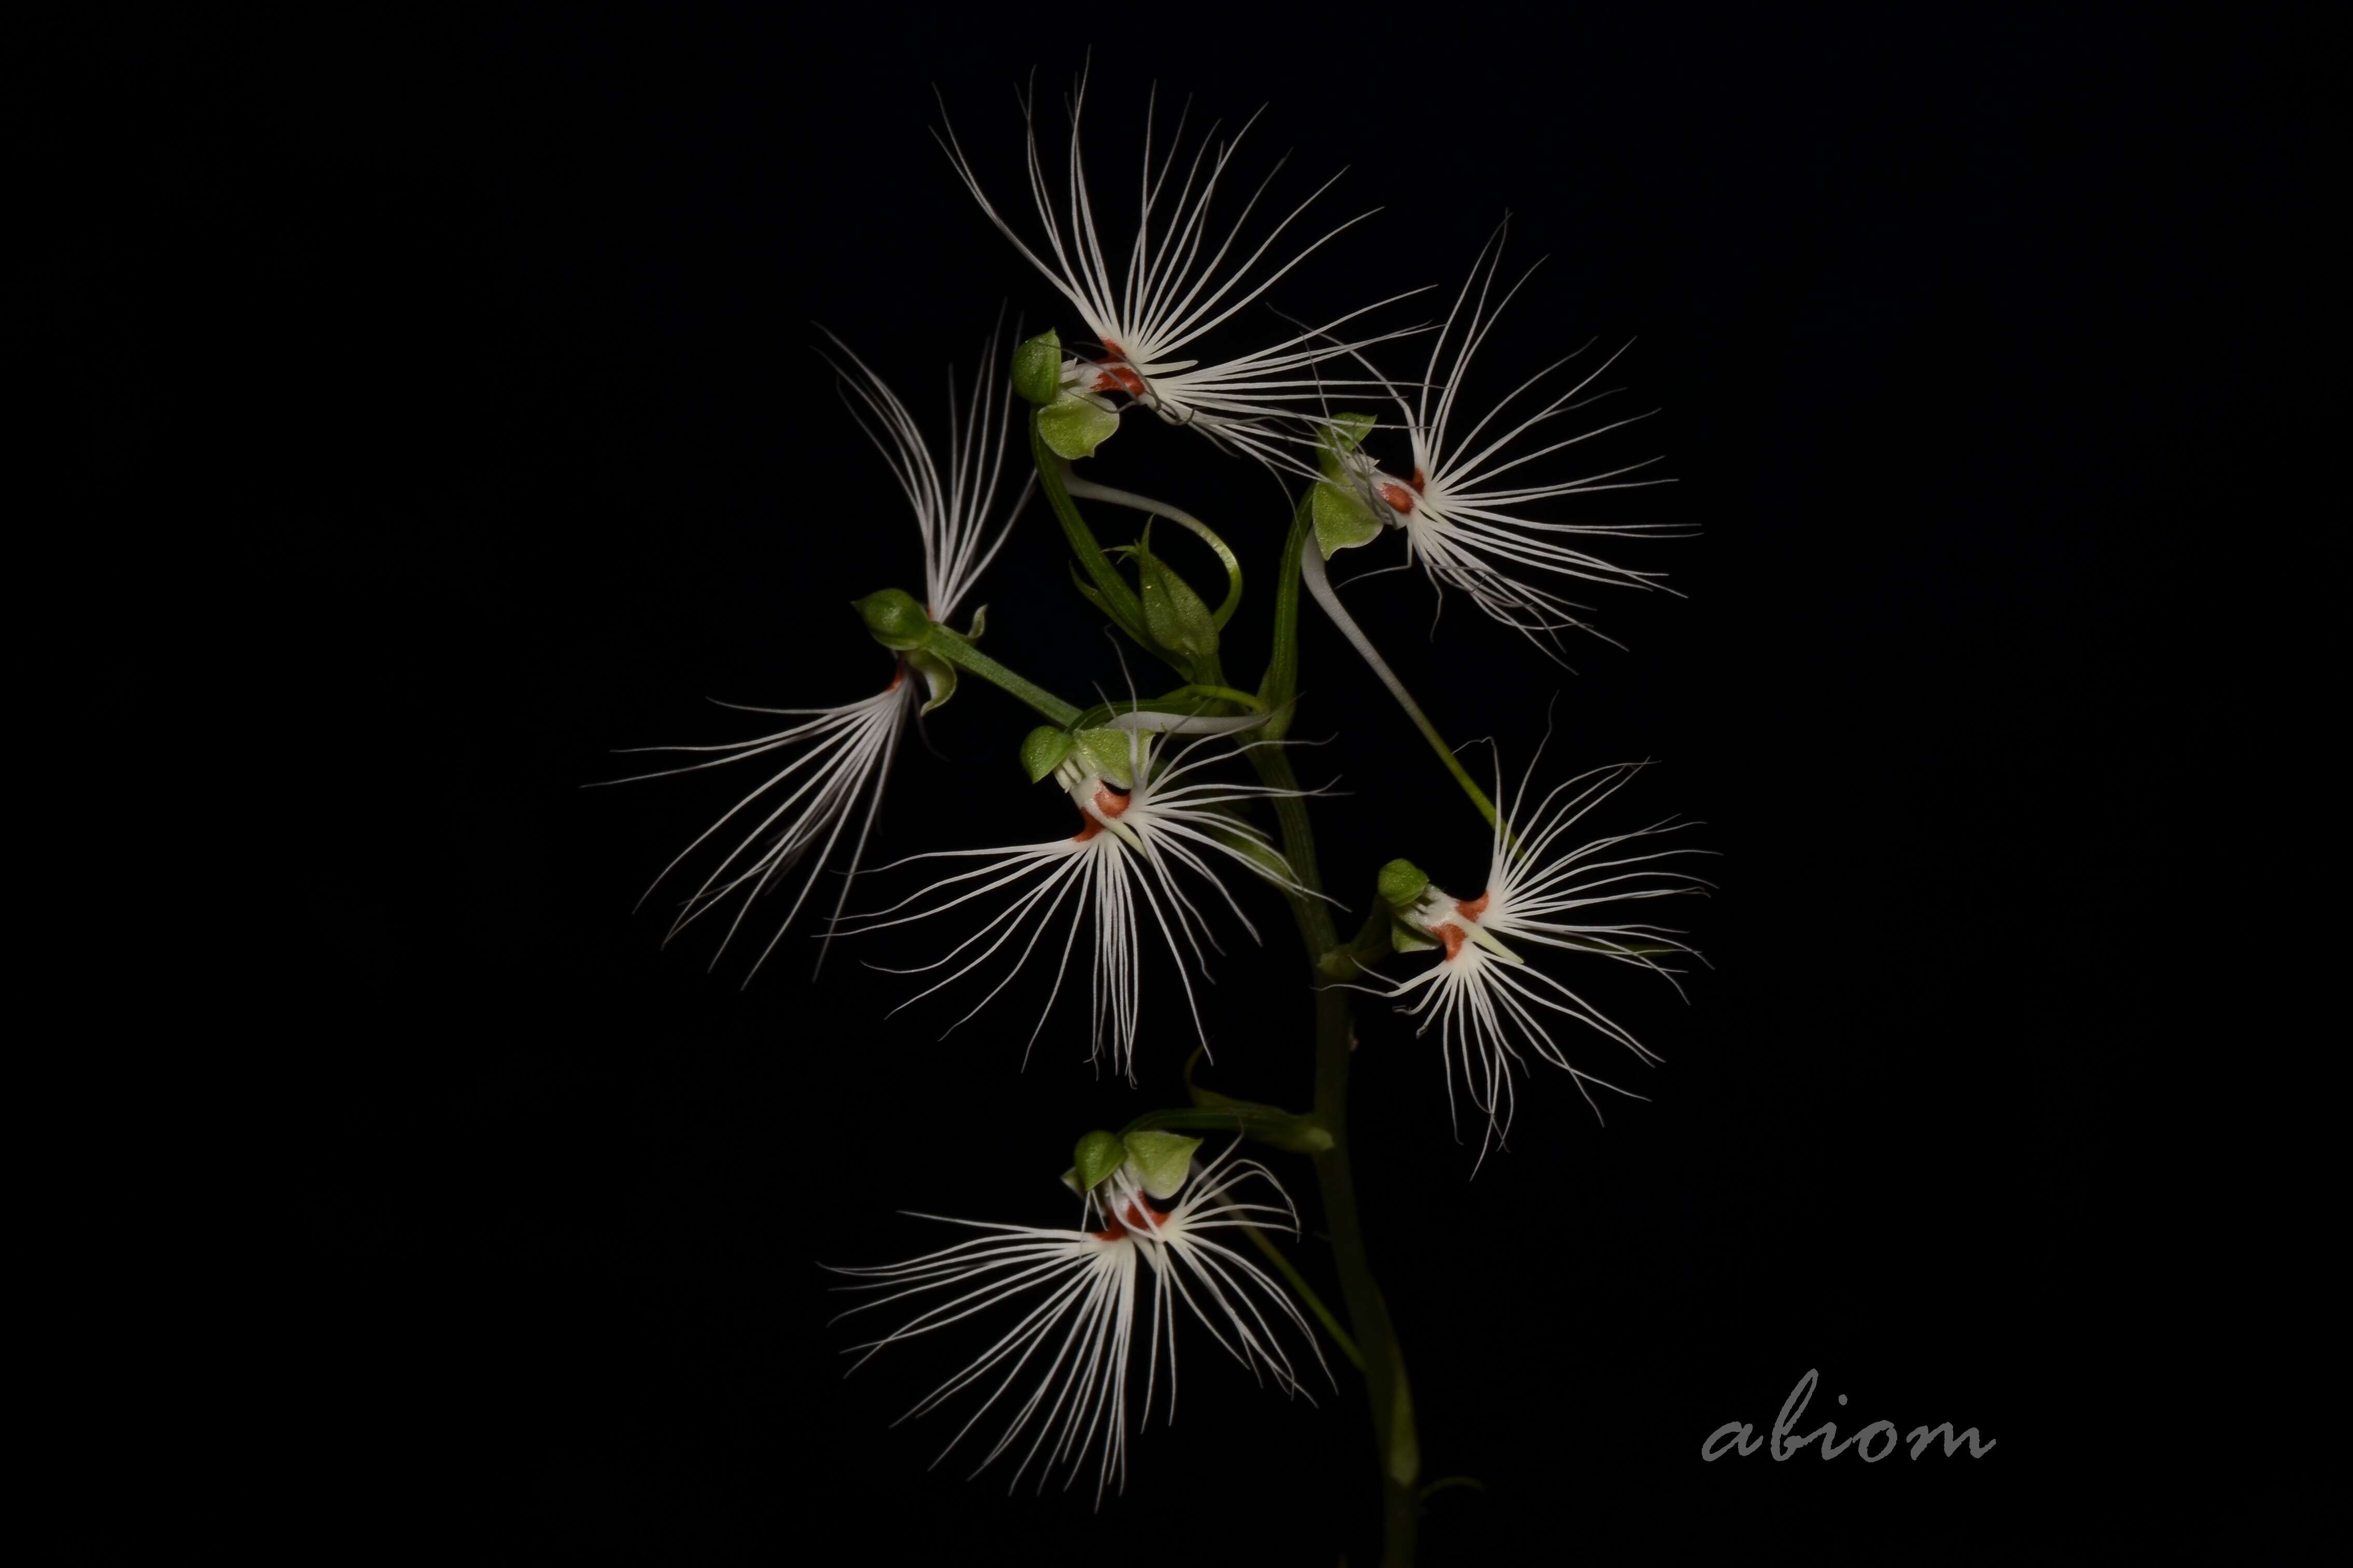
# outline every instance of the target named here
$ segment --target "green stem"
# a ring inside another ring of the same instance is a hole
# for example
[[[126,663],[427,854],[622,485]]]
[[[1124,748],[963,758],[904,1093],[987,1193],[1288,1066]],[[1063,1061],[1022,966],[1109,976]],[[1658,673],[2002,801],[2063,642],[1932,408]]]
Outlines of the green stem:
[[[1020,676],[980,650],[966,638],[945,626],[934,626],[922,645],[923,651],[936,654],[962,670],[983,679],[1019,699],[1054,724],[1067,729],[1081,717],[1082,710]]]
[[[1288,731],[1291,716],[1288,710],[1297,692],[1299,602],[1303,554],[1312,530],[1312,501],[1303,498],[1295,510],[1278,571],[1272,645],[1268,666],[1260,688],[1260,699],[1274,717],[1262,731],[1266,739],[1278,740]]]
[[[1408,1568],[1414,1554],[1419,1462],[1408,1373],[1388,1311],[1372,1271],[1362,1233],[1351,1164],[1346,1086],[1356,1041],[1346,990],[1318,984],[1314,991],[1316,1016],[1314,1120],[1332,1139],[1332,1147],[1314,1156],[1335,1261],[1365,1376],[1381,1469],[1385,1568]],[[1264,782],[1286,793],[1273,798],[1285,855],[1302,891],[1288,896],[1306,948],[1311,974],[1339,942],[1328,903],[1315,894],[1322,889],[1312,822],[1284,748],[1260,744],[1248,752]],[[1287,540],[1278,595],[1275,645],[1261,696],[1279,712],[1295,693],[1298,669],[1296,598],[1311,513],[1303,502]]]
[[[1492,802],[1463,767],[1460,759],[1352,616],[1345,610],[1330,584],[1321,551],[1310,548],[1303,552],[1297,567],[1319,604],[1400,705],[1444,765],[1491,826],[1497,825],[1498,813]]]
[[[1326,980],[1345,983],[1391,952],[1394,917],[1377,897],[1368,916],[1356,937],[1347,945],[1326,950],[1317,961],[1317,973]]]
[[[1259,697],[1234,688],[1198,683],[1193,683],[1181,689],[1186,693],[1234,704],[1246,711],[1263,710],[1263,706]]]
[[[1349,1334],[1282,1251],[1255,1226],[1243,1225],[1244,1234],[1274,1265],[1294,1293],[1306,1304],[1338,1349],[1361,1373],[1365,1366],[1361,1352]]]
[[[1140,1131],[1207,1131],[1235,1132],[1254,1142],[1295,1152],[1314,1154],[1331,1148],[1334,1140],[1313,1115],[1300,1115],[1268,1106],[1226,1100],[1219,1104],[1148,1111],[1132,1120],[1122,1131],[1122,1135]]]
[[[1073,552],[1117,622],[1133,635],[1140,634],[1144,625],[1141,605],[1134,592],[1113,567],[1072,500],[1065,481],[1063,463],[1045,442],[1034,410],[1029,422],[1031,451],[1039,483]]]

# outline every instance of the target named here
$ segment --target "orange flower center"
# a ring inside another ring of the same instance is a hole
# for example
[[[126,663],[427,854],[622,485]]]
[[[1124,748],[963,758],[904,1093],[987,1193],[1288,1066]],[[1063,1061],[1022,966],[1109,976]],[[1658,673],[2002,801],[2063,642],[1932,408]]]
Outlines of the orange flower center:
[[[1103,346],[1112,360],[1095,364],[1095,378],[1090,391],[1102,392],[1107,387],[1114,387],[1136,397],[1144,396],[1148,389],[1142,376],[1130,365],[1124,363],[1128,356],[1124,349],[1113,340],[1103,339]]]
[[[1109,1217],[1111,1225],[1106,1229],[1091,1233],[1097,1240],[1116,1241],[1131,1232],[1157,1233],[1159,1215],[1138,1198],[1132,1197]]]
[[[1128,809],[1131,803],[1130,797],[1117,793],[1105,784],[1099,784],[1092,800],[1095,816],[1082,815],[1082,827],[1073,839],[1073,843],[1087,843],[1101,831],[1105,820],[1117,818]]]

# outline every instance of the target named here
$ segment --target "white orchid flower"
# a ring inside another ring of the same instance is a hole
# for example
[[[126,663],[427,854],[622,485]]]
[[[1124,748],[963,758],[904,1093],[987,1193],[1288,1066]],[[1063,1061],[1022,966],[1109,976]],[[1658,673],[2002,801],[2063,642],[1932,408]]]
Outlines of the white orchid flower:
[[[1139,1297],[1148,1297],[1153,1310],[1143,1346],[1147,1384],[1135,1425],[1148,1425],[1165,1365],[1168,1421],[1176,1415],[1178,1316],[1189,1316],[1257,1378],[1290,1394],[1306,1393],[1282,1341],[1292,1329],[1304,1336],[1320,1366],[1324,1359],[1302,1312],[1275,1280],[1217,1234],[1250,1226],[1299,1233],[1296,1212],[1271,1173],[1255,1161],[1235,1159],[1240,1140],[1205,1168],[1192,1161],[1173,1206],[1161,1209],[1132,1161],[1087,1194],[1086,1226],[1077,1229],[1010,1225],[926,1215],[916,1216],[967,1227],[982,1234],[902,1264],[835,1270],[864,1281],[843,1289],[888,1291],[852,1313],[914,1299],[932,1302],[900,1329],[855,1348],[852,1372],[877,1352],[1001,1307],[1020,1314],[1011,1328],[900,1418],[922,1417],[973,1389],[981,1402],[939,1455],[942,1460],[995,1408],[1006,1425],[972,1475],[1021,1446],[1008,1490],[1036,1464],[1041,1492],[1057,1467],[1068,1468],[1067,1488],[1092,1460],[1098,1507],[1106,1489],[1124,1489],[1131,1382]],[[1252,1179],[1271,1189],[1271,1198],[1236,1195]]]
[[[955,169],[991,222],[1078,311],[1102,348],[1100,360],[1071,360],[1064,366],[1064,386],[1109,408],[1123,395],[1171,424],[1198,429],[1223,447],[1313,476],[1285,447],[1314,444],[1293,405],[1315,401],[1336,384],[1314,377],[1312,367],[1402,333],[1388,331],[1348,342],[1332,335],[1335,330],[1417,289],[1391,297],[1232,358],[1202,358],[1199,341],[1253,303],[1308,257],[1378,209],[1359,214],[1279,259],[1269,259],[1279,239],[1339,175],[1324,182],[1253,246],[1243,242],[1242,231],[1282,164],[1268,173],[1219,237],[1208,216],[1213,199],[1256,114],[1229,142],[1212,143],[1214,124],[1195,148],[1173,193],[1169,183],[1180,155],[1188,105],[1155,168],[1152,142],[1156,89],[1147,95],[1140,205],[1135,232],[1124,260],[1113,258],[1100,235],[1082,158],[1080,129],[1087,81],[1082,74],[1066,105],[1071,127],[1067,168],[1059,179],[1049,174],[1039,150],[1032,94],[1022,95],[1029,186],[1043,232],[1043,255],[993,205],[950,126],[939,139]]]
[[[1500,226],[1482,250],[1434,340],[1424,376],[1411,396],[1383,378],[1410,442],[1410,469],[1390,473],[1360,449],[1342,458],[1375,517],[1405,534],[1409,563],[1418,563],[1435,587],[1461,589],[1486,615],[1521,632],[1553,658],[1560,630],[1591,630],[1581,606],[1543,579],[1547,576],[1643,589],[1659,585],[1660,573],[1630,571],[1567,542],[1572,539],[1672,537],[1691,531],[1672,524],[1577,523],[1543,520],[1529,509],[1577,496],[1671,481],[1630,478],[1658,458],[1570,478],[1536,481],[1517,470],[1648,416],[1632,416],[1551,439],[1557,419],[1581,412],[1604,394],[1586,394],[1625,350],[1595,363],[1540,403],[1514,404],[1550,375],[1585,355],[1590,343],[1532,375],[1462,430],[1458,400],[1472,362],[1503,310],[1536,269],[1535,264],[1488,308],[1505,232]],[[1451,371],[1440,376],[1451,351]]]
[[[1050,1014],[1084,933],[1091,952],[1094,1058],[1109,1053],[1115,1070],[1130,1078],[1142,1011],[1142,974],[1148,949],[1173,956],[1200,1045],[1208,1046],[1187,967],[1208,976],[1208,952],[1221,952],[1196,889],[1204,882],[1255,942],[1258,932],[1219,874],[1220,864],[1237,865],[1290,892],[1305,894],[1281,854],[1261,831],[1232,813],[1249,803],[1304,793],[1197,777],[1204,769],[1266,741],[1231,747],[1212,732],[1175,747],[1141,727],[1093,731],[1099,744],[1073,749],[1052,774],[1079,812],[1082,826],[1072,837],[1003,848],[931,852],[898,864],[943,859],[977,859],[976,868],[948,875],[891,907],[851,921],[860,931],[948,916],[1011,889],[1009,900],[938,960],[896,973],[949,973],[899,1005],[906,1006],[1009,954],[1005,974],[949,1030],[972,1018],[1006,988],[1043,944],[1054,952],[1055,974],[1030,1045]]]
[[[952,671],[936,663],[914,668],[903,655],[882,691],[846,705],[826,708],[726,707],[802,721],[770,734],[718,745],[633,748],[638,752],[708,754],[710,759],[611,783],[668,776],[763,758],[788,760],[677,855],[648,888],[647,898],[705,845],[735,833],[732,846],[681,903],[664,942],[705,915],[742,897],[712,963],[714,968],[764,896],[789,890],[791,898],[750,970],[754,974],[806,904],[824,867],[846,857],[837,917],[858,873],[899,743],[917,712],[944,700],[953,686]],[[950,369],[947,462],[942,467],[906,406],[863,361],[828,331],[841,360],[830,357],[844,402],[888,464],[914,516],[923,549],[927,612],[935,622],[951,616],[1002,543],[1030,490],[1026,482],[996,521],[1010,421],[1002,395],[1002,324],[985,344],[968,398],[960,402]]]
[[[1678,846],[1646,849],[1648,840],[1694,824],[1667,821],[1567,847],[1563,839],[1576,824],[1632,778],[1642,763],[1597,769],[1556,785],[1524,815],[1521,811],[1535,765],[1533,759],[1517,797],[1506,794],[1498,767],[1498,818],[1485,887],[1474,897],[1461,898],[1426,881],[1397,921],[1400,950],[1428,949],[1437,961],[1420,973],[1372,988],[1392,999],[1415,998],[1399,1011],[1422,1019],[1419,1033],[1440,1027],[1451,1116],[1455,1112],[1455,1077],[1488,1122],[1480,1157],[1507,1135],[1514,1104],[1513,1073],[1526,1068],[1525,1051],[1568,1072],[1599,1117],[1588,1084],[1634,1095],[1574,1066],[1553,1036],[1560,1018],[1597,1032],[1654,1065],[1660,1058],[1539,963],[1546,948],[1633,964],[1674,979],[1660,957],[1692,952],[1677,932],[1646,923],[1596,918],[1606,908],[1705,890],[1708,883],[1657,862],[1701,851]]]

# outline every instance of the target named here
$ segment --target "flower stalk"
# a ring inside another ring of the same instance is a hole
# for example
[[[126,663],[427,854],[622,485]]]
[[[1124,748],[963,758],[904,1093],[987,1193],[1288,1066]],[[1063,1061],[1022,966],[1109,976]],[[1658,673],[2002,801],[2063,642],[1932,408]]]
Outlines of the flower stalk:
[[[1013,671],[977,648],[969,638],[947,627],[935,626],[924,647],[964,671],[987,680],[1029,706],[1049,721],[1067,728],[1078,722],[1082,710]]]
[[[1371,1266],[1362,1229],[1350,1155],[1346,1094],[1356,1037],[1347,992],[1319,983],[1314,990],[1316,1019],[1314,1120],[1331,1144],[1312,1156],[1343,1298],[1368,1395],[1383,1495],[1384,1568],[1403,1568],[1412,1561],[1418,1519],[1419,1450],[1409,1377],[1400,1343]],[[1282,847],[1300,889],[1288,894],[1312,972],[1321,980],[1326,956],[1340,947],[1328,900],[1324,900],[1314,832],[1304,798],[1295,793],[1298,782],[1283,747],[1253,747],[1250,756],[1273,795]],[[1304,548],[1313,520],[1309,504],[1303,500],[1285,544],[1279,581],[1275,641],[1261,691],[1269,707],[1287,716],[1298,678],[1297,602],[1302,561],[1319,552]]]
[[[1490,827],[1498,826],[1498,815],[1493,802],[1466,771],[1456,753],[1340,601],[1329,580],[1322,551],[1302,548],[1298,570],[1322,608],[1397,701]]]

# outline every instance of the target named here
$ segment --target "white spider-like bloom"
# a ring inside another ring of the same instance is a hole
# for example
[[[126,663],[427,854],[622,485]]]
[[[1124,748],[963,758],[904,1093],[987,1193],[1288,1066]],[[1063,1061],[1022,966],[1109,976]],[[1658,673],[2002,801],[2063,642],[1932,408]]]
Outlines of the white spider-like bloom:
[[[770,734],[727,744],[632,748],[638,752],[710,753],[710,759],[612,783],[668,776],[765,757],[789,759],[679,853],[648,888],[647,897],[708,842],[731,830],[742,835],[684,900],[664,942],[740,893],[744,896],[712,961],[714,968],[761,897],[786,889],[794,895],[751,970],[754,973],[807,902],[821,870],[847,845],[846,872],[834,913],[839,915],[861,861],[900,741],[918,710],[945,696],[933,666],[913,680],[904,657],[881,692],[829,709],[728,707],[802,721]],[[950,617],[1001,544],[1029,491],[1027,483],[992,528],[1011,422],[1001,401],[1003,348],[1001,327],[984,346],[969,398],[961,402],[950,370],[947,464],[937,464],[914,418],[881,379],[837,337],[828,333],[849,365],[831,358],[845,404],[882,455],[913,510],[922,542],[928,614],[937,622]]]
[[[1094,1058],[1109,1050],[1115,1070],[1130,1077],[1141,1015],[1142,970],[1147,942],[1173,956],[1200,1045],[1208,1045],[1187,962],[1209,979],[1208,952],[1222,952],[1183,873],[1208,884],[1255,942],[1259,933],[1217,871],[1218,860],[1236,864],[1293,893],[1307,894],[1265,835],[1231,813],[1247,803],[1294,794],[1276,787],[1198,778],[1202,769],[1264,742],[1228,748],[1212,733],[1171,748],[1164,739],[1113,721],[1124,741],[1126,788],[1083,749],[1074,750],[1052,774],[1081,815],[1075,836],[1009,847],[934,852],[903,860],[976,859],[976,868],[948,875],[891,907],[854,920],[861,931],[942,916],[1012,888],[1011,900],[934,963],[891,973],[923,974],[946,968],[950,973],[899,1005],[908,1006],[1014,950],[1006,973],[950,1030],[973,1017],[1010,984],[1050,934],[1060,932],[1053,984],[1029,1042],[1033,1045],[1062,986],[1083,931],[1091,937]]]
[[[1196,346],[1202,338],[1251,304],[1309,256],[1378,208],[1351,217],[1277,263],[1267,261],[1274,244],[1339,175],[1324,182],[1252,247],[1242,243],[1242,230],[1282,163],[1268,173],[1220,237],[1210,226],[1209,207],[1255,113],[1232,141],[1210,146],[1217,126],[1205,132],[1173,194],[1168,184],[1184,141],[1185,112],[1155,169],[1151,138],[1157,89],[1148,95],[1138,225],[1124,261],[1111,257],[1100,235],[1081,155],[1080,124],[1086,83],[1082,74],[1066,105],[1071,127],[1067,168],[1060,181],[1049,174],[1039,153],[1032,95],[1022,95],[1030,192],[1043,229],[1044,255],[1021,237],[990,200],[950,127],[940,140],[955,168],[990,221],[1079,312],[1102,347],[1101,360],[1066,363],[1064,386],[1110,407],[1110,397],[1123,394],[1173,425],[1191,426],[1223,447],[1312,477],[1314,470],[1284,450],[1284,444],[1313,444],[1292,407],[1344,383],[1314,379],[1311,367],[1401,333],[1388,331],[1351,343],[1329,335],[1338,327],[1407,295],[1395,295],[1236,358],[1204,360]]]
[[[1536,482],[1514,470],[1643,418],[1632,416],[1507,455],[1522,437],[1596,401],[1583,395],[1620,355],[1612,353],[1540,404],[1513,405],[1547,376],[1583,355],[1590,343],[1529,377],[1463,432],[1457,430],[1458,398],[1473,356],[1535,266],[1488,308],[1505,230],[1500,226],[1483,249],[1440,328],[1420,384],[1411,398],[1384,379],[1410,441],[1411,470],[1403,476],[1388,473],[1360,450],[1343,458],[1377,516],[1405,533],[1409,561],[1419,563],[1435,587],[1459,587],[1488,616],[1521,632],[1553,658],[1557,632],[1570,627],[1590,631],[1580,606],[1534,576],[1542,574],[1605,584],[1651,588],[1662,574],[1622,568],[1566,542],[1580,536],[1667,537],[1690,531],[1676,525],[1542,521],[1527,509],[1572,496],[1668,481],[1626,478],[1657,458],[1581,477]],[[1451,347],[1451,372],[1439,374]]]
[[[1176,1390],[1176,1317],[1180,1307],[1259,1380],[1290,1394],[1305,1394],[1276,1325],[1286,1322],[1305,1338],[1320,1366],[1324,1358],[1300,1310],[1274,1279],[1214,1234],[1250,1226],[1298,1232],[1297,1214],[1271,1172],[1255,1161],[1234,1159],[1240,1140],[1205,1168],[1195,1161],[1173,1207],[1157,1208],[1130,1164],[1087,1195],[1086,1225],[1076,1230],[922,1215],[983,1234],[902,1264],[836,1270],[867,1282],[843,1289],[890,1291],[852,1312],[925,1295],[945,1294],[902,1327],[851,1350],[860,1365],[878,1352],[1007,1303],[1019,1303],[1020,1318],[991,1345],[900,1418],[921,1417],[978,1384],[986,1396],[939,1456],[944,1460],[990,1409],[1004,1402],[1011,1410],[1004,1429],[973,1470],[975,1477],[1029,1436],[1008,1489],[1036,1462],[1041,1492],[1057,1466],[1068,1467],[1071,1485],[1093,1453],[1098,1507],[1106,1487],[1125,1487],[1130,1373],[1139,1294],[1150,1296],[1152,1315],[1145,1349],[1147,1384],[1136,1425],[1147,1425],[1165,1363],[1168,1420],[1174,1419]],[[1235,1195],[1253,1177],[1272,1188],[1272,1201]]]
[[[1691,825],[1667,821],[1566,848],[1562,841],[1572,826],[1638,773],[1641,763],[1597,769],[1556,786],[1523,816],[1518,810],[1536,765],[1533,759],[1517,800],[1505,793],[1498,767],[1498,820],[1485,889],[1466,900],[1430,884],[1398,921],[1405,933],[1436,952],[1437,962],[1420,973],[1386,983],[1380,995],[1419,999],[1398,1010],[1440,1028],[1451,1117],[1457,1073],[1488,1124],[1480,1156],[1507,1135],[1514,1107],[1513,1070],[1525,1068],[1523,1047],[1569,1073],[1599,1117],[1588,1083],[1625,1091],[1575,1067],[1553,1038],[1546,1015],[1567,1018],[1622,1045],[1648,1064],[1660,1058],[1520,950],[1549,947],[1636,965],[1673,978],[1657,956],[1692,952],[1675,932],[1652,925],[1594,918],[1603,907],[1700,891],[1706,882],[1655,864],[1672,856],[1704,852],[1683,847],[1644,848],[1644,840]]]

